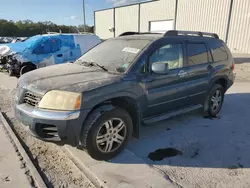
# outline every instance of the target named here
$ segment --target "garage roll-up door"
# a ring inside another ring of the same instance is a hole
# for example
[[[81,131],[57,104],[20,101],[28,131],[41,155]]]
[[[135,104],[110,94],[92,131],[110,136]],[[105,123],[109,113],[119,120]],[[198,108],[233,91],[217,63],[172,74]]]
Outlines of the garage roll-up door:
[[[174,20],[165,20],[161,21],[150,21],[149,24],[149,31],[164,31],[173,30],[174,28]]]

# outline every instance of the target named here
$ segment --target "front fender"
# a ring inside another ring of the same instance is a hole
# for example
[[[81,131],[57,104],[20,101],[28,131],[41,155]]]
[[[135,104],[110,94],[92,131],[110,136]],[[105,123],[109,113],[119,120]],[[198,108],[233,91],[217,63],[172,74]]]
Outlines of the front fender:
[[[141,112],[143,112],[143,110],[147,105],[147,99],[145,90],[137,83],[135,82],[116,82],[118,83],[108,85],[103,87],[97,88],[88,92],[83,92],[83,108],[86,109],[91,109],[97,105],[105,101],[112,100],[110,99],[121,97],[127,97],[133,99],[137,104]]]
[[[123,91],[122,92],[118,92],[114,93],[111,95],[105,95],[100,98],[97,98],[94,100],[89,101],[87,105],[85,102],[85,109],[86,107],[92,110],[97,108],[98,109],[103,106],[107,106],[107,104],[110,108],[110,104],[112,107],[111,101],[112,99],[117,98],[128,98],[133,99],[136,105],[136,122],[134,125],[133,135],[137,138],[139,138],[141,121],[143,112],[142,107],[140,101],[140,97],[134,93],[133,92]],[[83,96],[84,98],[84,95]]]

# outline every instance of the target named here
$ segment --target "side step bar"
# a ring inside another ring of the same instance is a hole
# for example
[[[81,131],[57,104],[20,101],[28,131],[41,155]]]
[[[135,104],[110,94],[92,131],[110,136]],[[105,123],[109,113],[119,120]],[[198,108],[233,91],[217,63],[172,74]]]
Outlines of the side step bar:
[[[159,114],[161,115],[151,117],[144,119],[143,118],[143,123],[147,125],[150,124],[160,121],[168,119],[172,117],[187,113],[198,109],[203,107],[201,106],[203,105],[198,104],[200,105],[189,106],[189,107],[174,111],[172,111],[168,113],[164,114]]]

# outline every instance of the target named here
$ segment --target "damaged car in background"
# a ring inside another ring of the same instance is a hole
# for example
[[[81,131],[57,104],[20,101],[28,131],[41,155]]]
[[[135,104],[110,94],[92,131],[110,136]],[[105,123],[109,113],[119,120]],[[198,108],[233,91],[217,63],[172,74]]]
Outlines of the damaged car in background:
[[[22,42],[11,43],[5,44],[0,45],[0,63],[3,68],[7,69],[10,76],[15,75],[22,75],[30,71],[34,70],[38,68],[44,67],[56,64],[60,64],[68,62],[73,62],[81,56],[90,49],[95,46],[101,42],[100,38],[95,35],[90,33],[82,34],[67,34],[55,33],[53,34],[37,35],[30,38]]]

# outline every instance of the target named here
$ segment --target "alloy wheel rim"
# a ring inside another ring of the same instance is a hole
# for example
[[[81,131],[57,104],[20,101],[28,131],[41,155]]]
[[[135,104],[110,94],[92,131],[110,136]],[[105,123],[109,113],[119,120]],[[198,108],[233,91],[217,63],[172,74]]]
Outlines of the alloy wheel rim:
[[[125,124],[124,121],[118,118],[113,118],[108,120],[100,127],[100,128],[97,133],[96,139],[96,143],[99,150],[104,153],[108,153],[112,152],[116,150],[124,143],[127,133],[127,129]]]
[[[211,109],[214,113],[215,112],[218,111],[221,105],[222,99],[222,94],[220,90],[216,90],[214,94],[212,96],[210,101]]]

